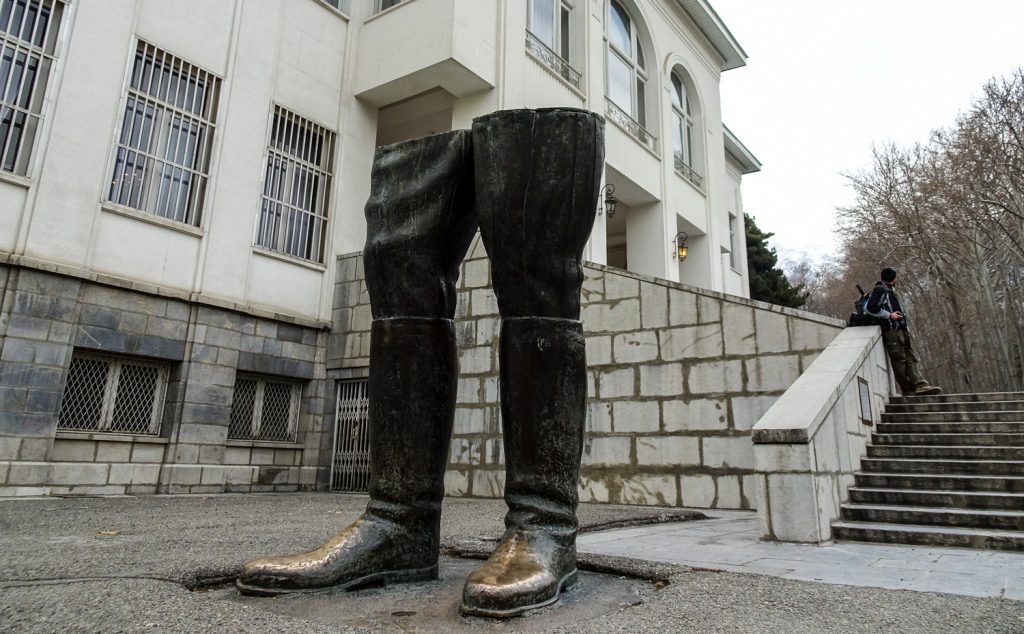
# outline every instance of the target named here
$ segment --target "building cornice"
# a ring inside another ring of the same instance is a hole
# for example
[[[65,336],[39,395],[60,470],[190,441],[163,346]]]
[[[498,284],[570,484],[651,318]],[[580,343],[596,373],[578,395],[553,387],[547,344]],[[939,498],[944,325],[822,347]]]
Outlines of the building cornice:
[[[747,174],[754,173],[760,171],[762,166],[760,162],[740,140],[723,124],[723,129],[724,145],[726,153],[742,167],[741,174]]]
[[[747,55],[720,17],[706,0],[675,0],[678,5],[687,13],[722,58],[723,62],[721,67],[722,71],[738,68],[746,65]]]

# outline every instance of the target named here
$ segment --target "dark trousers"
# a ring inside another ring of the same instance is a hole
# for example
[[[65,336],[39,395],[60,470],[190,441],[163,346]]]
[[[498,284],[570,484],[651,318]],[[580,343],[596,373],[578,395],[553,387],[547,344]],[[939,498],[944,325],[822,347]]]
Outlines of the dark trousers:
[[[911,393],[917,388],[928,384],[918,369],[918,358],[913,348],[909,332],[904,330],[883,330],[882,334],[884,346],[890,360],[897,383],[904,394]]]

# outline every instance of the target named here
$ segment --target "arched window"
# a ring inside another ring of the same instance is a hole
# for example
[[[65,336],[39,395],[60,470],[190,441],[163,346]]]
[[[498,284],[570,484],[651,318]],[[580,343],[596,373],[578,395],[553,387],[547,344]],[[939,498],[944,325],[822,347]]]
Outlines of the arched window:
[[[646,96],[647,74],[644,54],[636,26],[629,14],[617,0],[610,0],[607,27],[607,96],[612,103],[636,122],[642,128],[646,128],[647,114]]]
[[[677,73],[673,72],[671,76],[672,86],[672,103],[674,152],[677,160],[688,166],[693,167],[693,142],[692,138],[693,126],[693,119],[689,95],[685,85]]]
[[[672,118],[673,157],[676,172],[699,188],[701,187],[702,179],[699,168],[700,158],[700,136],[694,132],[699,129],[699,107],[695,97],[692,93],[691,83],[678,69],[671,72]]]

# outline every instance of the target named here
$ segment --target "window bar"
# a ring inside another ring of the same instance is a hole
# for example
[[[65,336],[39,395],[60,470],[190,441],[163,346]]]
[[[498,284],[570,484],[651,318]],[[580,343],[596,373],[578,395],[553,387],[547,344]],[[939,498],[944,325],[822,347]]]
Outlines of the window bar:
[[[43,19],[44,8],[43,4],[44,0],[41,0],[37,3],[32,3],[30,0],[29,5],[30,8],[34,8],[32,22],[32,27],[29,33],[28,41],[31,46],[35,46],[37,32],[39,28],[41,19]],[[24,35],[24,30],[22,32]]]
[[[281,145],[284,132],[284,118],[280,109],[276,107],[273,122],[270,142],[272,150],[268,153],[268,182],[264,187],[264,199],[261,211],[264,217],[262,223],[260,240],[259,245],[272,249],[277,240],[276,228],[276,219],[278,214],[277,201],[286,174],[282,170],[282,162],[277,152],[277,148]]]
[[[177,184],[172,181],[174,196],[171,211],[175,221],[186,222],[187,218],[184,208],[179,213],[179,205],[183,191],[188,189],[185,178],[188,173],[184,168],[176,167],[173,171],[174,176],[180,174]],[[179,130],[171,160],[178,165],[184,165],[187,152],[188,140],[191,134],[191,123],[182,118],[179,123]],[[191,183],[191,178],[187,182]]]
[[[297,176],[294,163],[289,157],[292,153],[294,141],[294,128],[290,112],[284,111],[285,123],[285,138],[283,158],[286,170],[285,175],[286,179],[277,216],[276,250],[287,253],[287,245],[288,223],[291,211],[291,200],[294,195],[294,191],[297,185],[296,180]]]
[[[167,101],[164,96],[166,92],[169,80],[168,73],[168,53],[165,49],[162,53],[162,62],[159,67],[159,78],[157,85],[156,99],[164,102],[163,117],[167,123],[166,127],[167,133],[165,140],[163,133],[157,139],[158,146],[149,152],[158,158],[160,167],[159,174],[160,179],[157,185],[156,214],[167,219],[167,196],[164,189],[167,179],[168,166],[166,162],[158,157],[166,157],[171,140],[170,137],[173,130],[173,113],[166,106]],[[162,131],[166,128],[162,125],[159,129]]]
[[[2,94],[9,94],[14,82],[18,83],[8,107],[11,111],[10,129],[4,142],[0,156],[3,165],[7,165],[8,155],[12,154],[11,161],[11,168],[13,168],[17,154],[18,148],[22,144],[27,132],[27,113],[20,109],[25,82],[29,75],[29,70],[33,57],[29,51],[20,49],[15,45],[11,59],[10,80]],[[14,79],[19,53],[22,60],[22,69],[16,80]],[[18,121],[23,123],[18,127]],[[25,21],[23,17],[23,26]]]
[[[131,193],[135,178],[137,154],[132,151],[132,147],[138,147],[131,142],[135,134],[136,122],[139,116],[139,102],[130,95],[127,103],[131,105],[130,113],[127,107],[123,122],[119,142],[118,154],[122,154],[120,173],[115,173],[116,194],[113,198],[114,202],[122,203],[121,195],[125,185],[125,180],[128,179],[128,200],[131,201]],[[115,159],[115,169],[117,169],[117,163]],[[121,148],[122,144],[126,146]]]
[[[152,107],[153,115],[149,137],[145,139],[140,138],[134,154],[132,180],[130,184],[129,193],[126,203],[131,206],[145,210],[148,206],[149,193],[146,186],[147,179],[151,174],[150,165],[151,161],[148,157],[149,150],[155,139],[159,134],[161,113],[155,102],[151,102],[149,97],[157,71],[156,66],[155,52],[150,51],[150,45],[143,43],[141,50],[137,55],[137,61],[142,66],[139,78],[139,84],[136,88],[136,108],[142,101],[143,109],[143,117]],[[139,200],[137,204],[133,202],[134,198],[133,191],[137,179],[139,188],[138,193]],[[138,167],[141,159],[141,169]]]

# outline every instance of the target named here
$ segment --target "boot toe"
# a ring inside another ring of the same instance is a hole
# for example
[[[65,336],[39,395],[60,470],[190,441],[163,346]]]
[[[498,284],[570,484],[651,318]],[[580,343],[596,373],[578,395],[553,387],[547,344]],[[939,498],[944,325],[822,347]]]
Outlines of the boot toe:
[[[562,583],[548,570],[541,569],[529,570],[518,570],[508,569],[502,566],[489,565],[476,571],[468,578],[464,588],[461,610],[464,614],[497,617],[515,616],[528,610],[550,604],[557,600]]]
[[[504,541],[486,563],[470,574],[464,587],[461,609],[462,614],[503,618],[517,616],[528,610],[545,606],[557,601],[562,590],[576,581],[575,557],[568,555],[569,550],[555,547],[551,544],[539,544],[518,534],[513,534]]]

